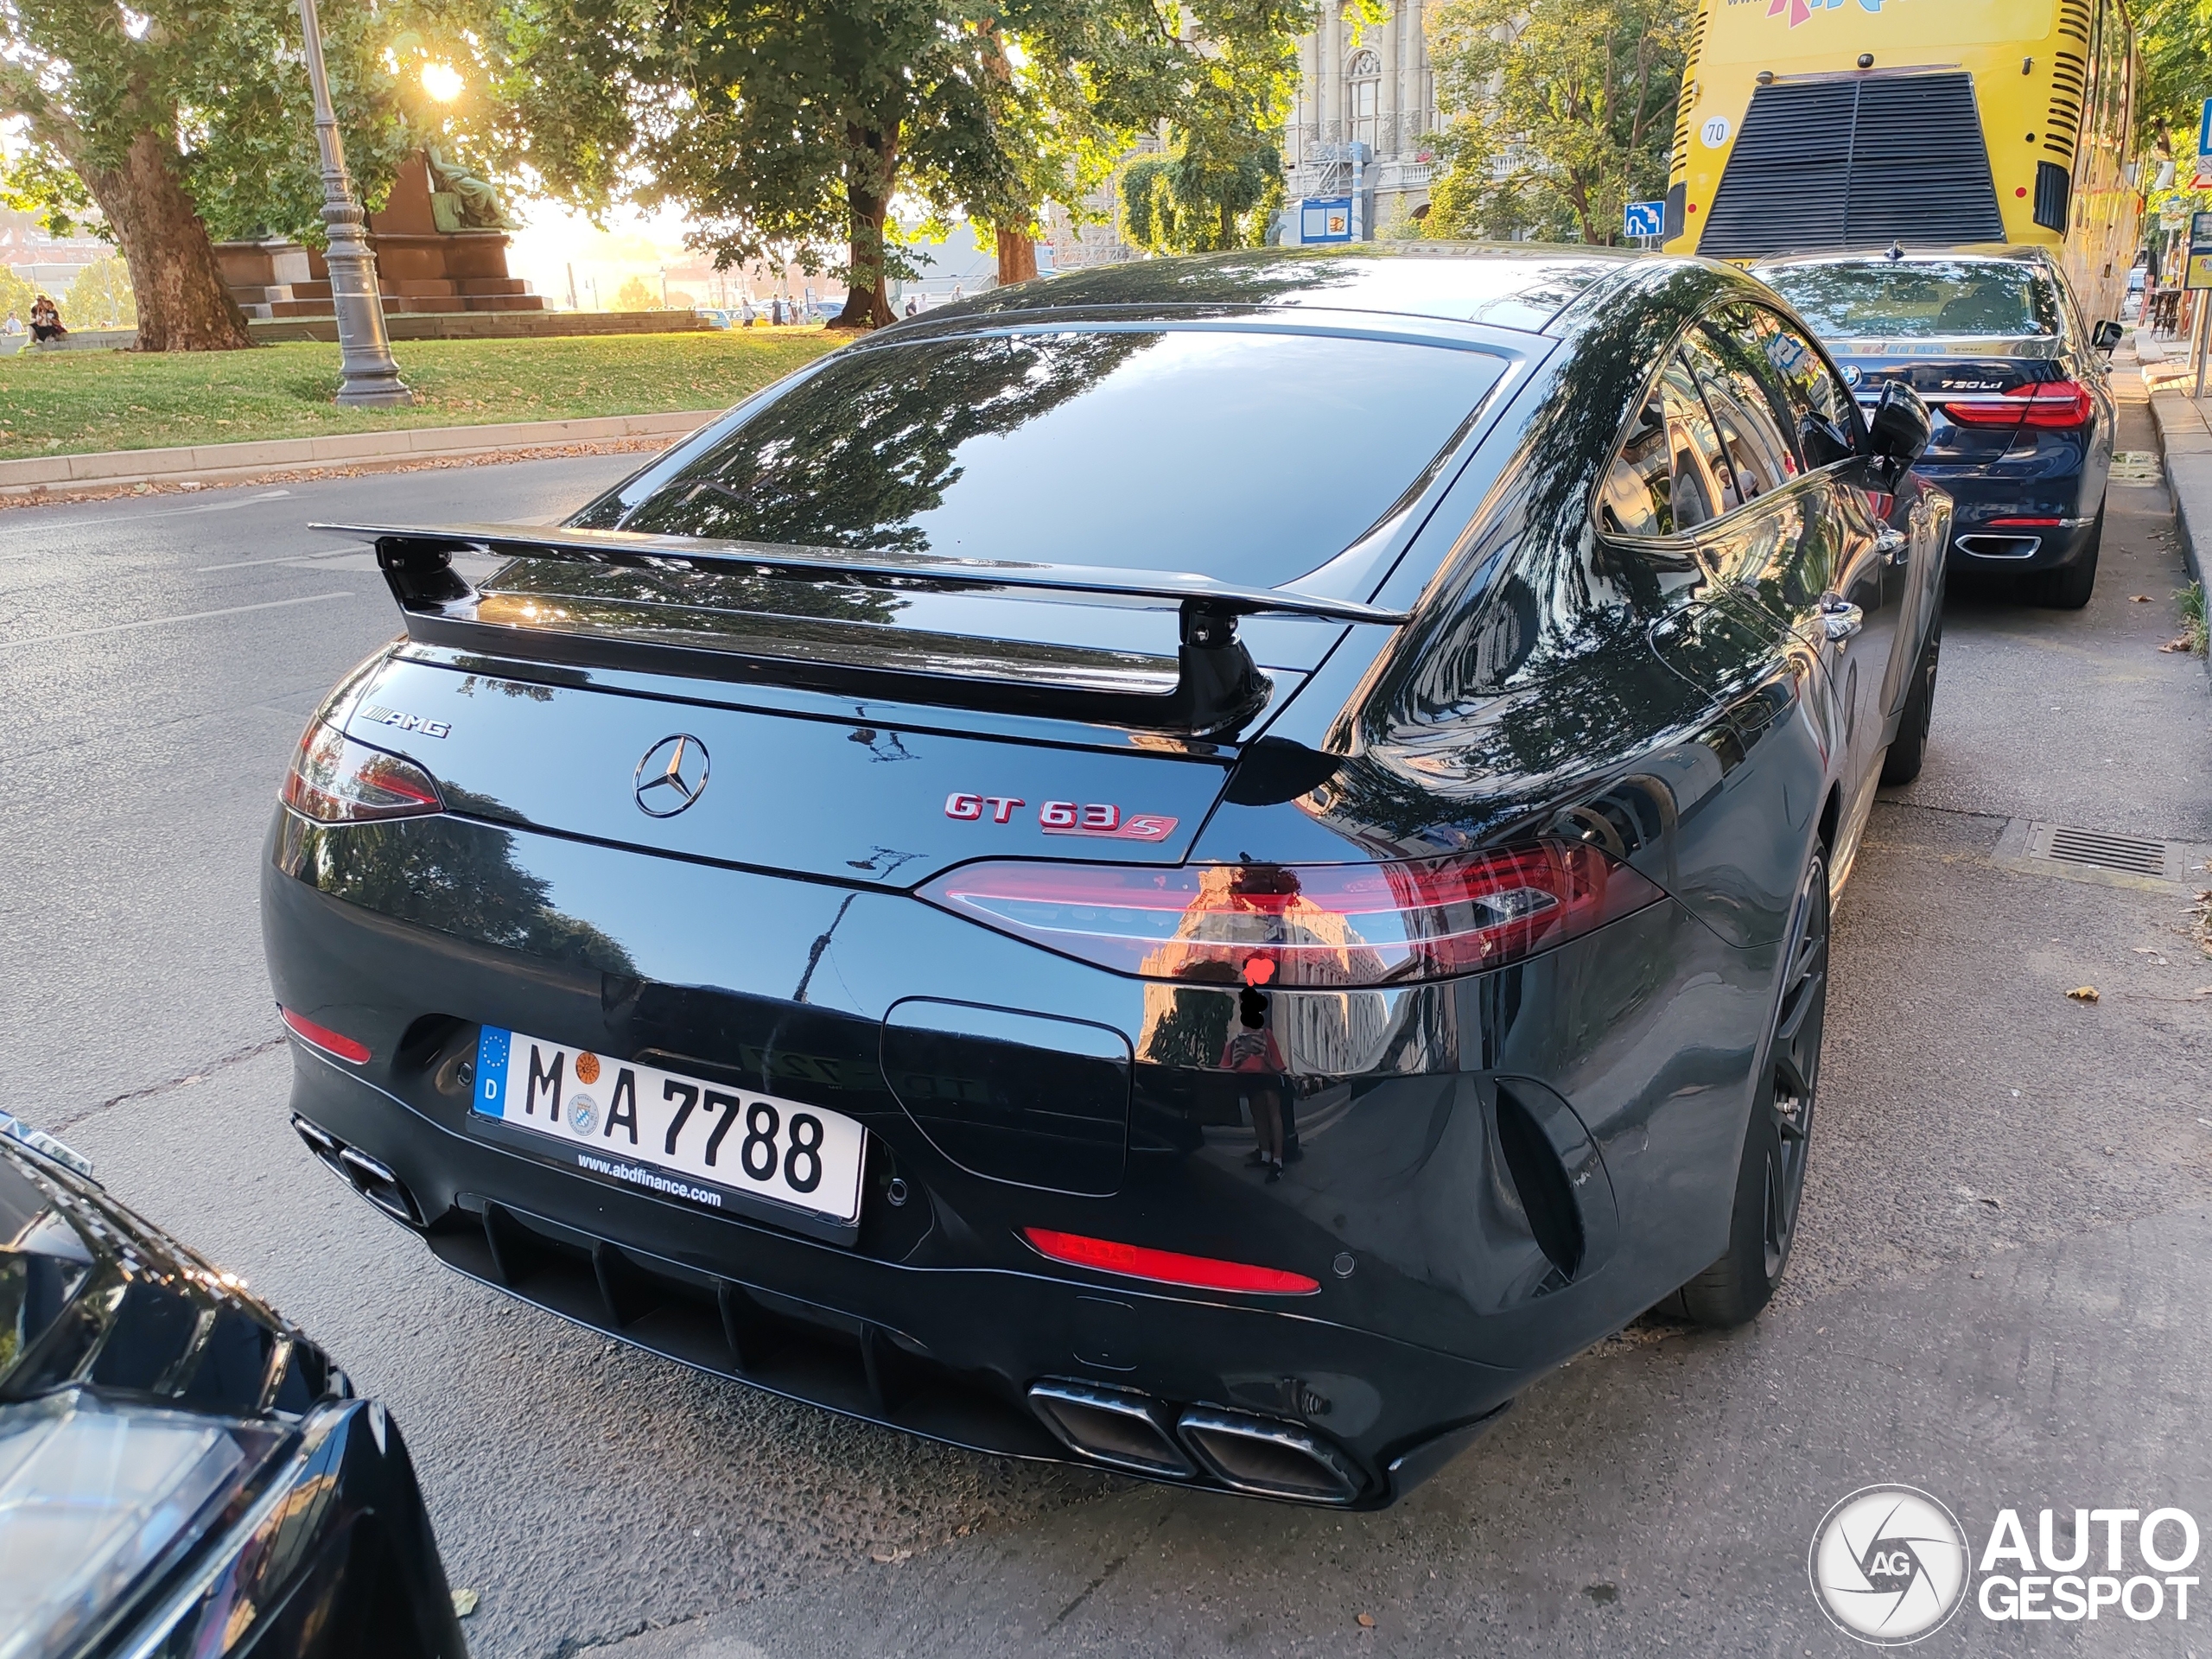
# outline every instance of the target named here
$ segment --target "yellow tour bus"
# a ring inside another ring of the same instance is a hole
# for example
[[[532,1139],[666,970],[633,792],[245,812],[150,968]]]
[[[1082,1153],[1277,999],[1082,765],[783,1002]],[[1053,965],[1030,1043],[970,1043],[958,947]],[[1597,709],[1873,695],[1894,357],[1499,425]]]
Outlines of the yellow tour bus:
[[[1665,221],[1668,249],[1739,261],[1777,253],[1858,248],[2037,245],[2058,256],[2087,315],[2115,318],[2133,257],[2142,199],[2131,149],[2137,51],[2125,0],[1700,0],[1686,70]]]

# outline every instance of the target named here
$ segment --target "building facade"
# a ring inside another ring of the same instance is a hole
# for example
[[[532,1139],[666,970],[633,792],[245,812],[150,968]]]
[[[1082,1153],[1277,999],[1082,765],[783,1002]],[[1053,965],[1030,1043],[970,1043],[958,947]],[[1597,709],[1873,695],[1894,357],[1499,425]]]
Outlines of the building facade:
[[[1410,217],[1427,203],[1433,157],[1427,137],[1438,129],[1435,79],[1427,52],[1424,25],[1425,0],[1397,0],[1386,22],[1357,29],[1338,3],[1325,7],[1321,25],[1300,44],[1300,78],[1296,103],[1286,136],[1287,191],[1291,199],[1350,194],[1352,181],[1346,155],[1361,155],[1362,227],[1369,237]],[[1354,143],[1365,146],[1364,153],[1347,150]]]

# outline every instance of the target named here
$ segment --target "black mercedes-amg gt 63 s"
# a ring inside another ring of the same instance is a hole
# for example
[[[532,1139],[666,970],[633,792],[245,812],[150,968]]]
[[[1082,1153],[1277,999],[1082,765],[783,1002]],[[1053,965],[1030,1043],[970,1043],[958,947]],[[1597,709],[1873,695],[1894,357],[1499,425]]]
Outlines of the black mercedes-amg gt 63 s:
[[[266,847],[264,920],[303,1135],[448,1264],[575,1322],[775,1392],[962,1446],[1326,1505],[1382,1506],[1471,1441],[1528,1381],[1661,1301],[1719,1325],[1755,1315],[1788,1262],[1814,1121],[1830,915],[1880,779],[1917,770],[1935,677],[1948,501],[1908,475],[1928,422],[1906,387],[1863,416],[1800,321],[1751,278],[1695,260],[1433,245],[1416,251],[1245,252],[1088,271],[1015,287],[877,333],[790,377],[682,442],[559,528],[350,526],[374,544],[407,632],[345,680],[303,734]]]

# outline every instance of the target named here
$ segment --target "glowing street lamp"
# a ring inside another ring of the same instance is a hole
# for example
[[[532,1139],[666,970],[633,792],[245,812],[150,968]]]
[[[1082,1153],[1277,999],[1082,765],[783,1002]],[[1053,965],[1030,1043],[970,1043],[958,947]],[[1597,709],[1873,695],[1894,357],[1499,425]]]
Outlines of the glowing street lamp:
[[[353,197],[327,86],[315,0],[297,0],[311,84],[325,199],[321,211],[327,231],[326,258],[340,351],[340,384],[336,402],[347,406],[409,404],[413,399],[391,355],[378,285],[374,257],[364,232],[365,213]]]

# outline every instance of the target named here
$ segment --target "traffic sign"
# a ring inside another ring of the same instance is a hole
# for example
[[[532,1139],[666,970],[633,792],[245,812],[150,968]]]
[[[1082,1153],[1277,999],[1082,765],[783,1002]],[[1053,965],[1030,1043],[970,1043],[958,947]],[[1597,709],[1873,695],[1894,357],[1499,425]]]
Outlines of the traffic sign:
[[[2198,154],[2200,157],[2212,156],[2212,97],[2204,100],[2201,111]]]
[[[1632,238],[1656,238],[1663,233],[1665,204],[1663,200],[1624,203],[1624,234]]]

